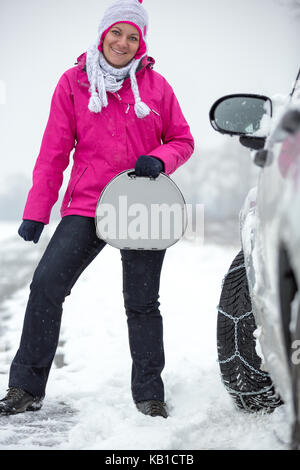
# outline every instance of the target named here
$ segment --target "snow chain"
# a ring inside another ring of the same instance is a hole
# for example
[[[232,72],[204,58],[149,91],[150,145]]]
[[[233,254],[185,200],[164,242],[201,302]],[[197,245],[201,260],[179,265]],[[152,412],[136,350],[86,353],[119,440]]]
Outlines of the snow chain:
[[[258,370],[249,364],[243,357],[240,353],[238,347],[238,325],[239,321],[254,313],[252,310],[242,315],[241,317],[237,318],[225,312],[217,305],[217,310],[223,315],[230,319],[234,322],[234,332],[235,346],[235,350],[234,354],[230,357],[222,361],[218,360],[219,364],[227,363],[231,361],[236,357],[240,359],[250,370],[259,375],[266,377],[270,374],[268,374]],[[242,398],[243,395],[258,395],[266,392],[270,390],[273,385],[267,387],[255,392],[239,392],[235,390],[227,386],[229,385],[224,384],[226,389],[231,393],[238,395]],[[233,272],[239,269],[245,268],[245,263],[229,270],[225,276],[222,282],[222,287],[223,287],[226,277]]]

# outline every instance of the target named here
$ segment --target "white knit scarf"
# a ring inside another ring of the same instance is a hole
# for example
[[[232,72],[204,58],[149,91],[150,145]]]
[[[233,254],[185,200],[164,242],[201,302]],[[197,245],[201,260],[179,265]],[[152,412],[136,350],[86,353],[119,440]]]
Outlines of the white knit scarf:
[[[92,45],[87,52],[86,65],[87,73],[90,84],[89,90],[91,94],[88,107],[91,112],[100,113],[102,108],[108,106],[107,91],[114,93],[120,90],[126,77],[129,76],[131,81],[131,86],[135,100],[135,105],[134,107],[137,117],[143,118],[150,113],[149,107],[144,103],[141,100],[135,74],[141,59],[133,60],[123,68],[116,68],[111,66],[106,60],[103,54],[98,49],[96,45]]]

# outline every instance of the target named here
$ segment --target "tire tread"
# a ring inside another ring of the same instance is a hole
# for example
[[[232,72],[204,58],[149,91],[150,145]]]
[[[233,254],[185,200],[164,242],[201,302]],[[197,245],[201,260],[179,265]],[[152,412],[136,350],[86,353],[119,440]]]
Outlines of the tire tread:
[[[220,362],[221,377],[225,386],[238,408],[248,412],[256,412],[260,411],[271,412],[283,403],[275,391],[270,375],[261,369],[261,359],[256,352],[256,342],[253,334],[256,328],[255,318],[252,312],[252,307],[244,261],[244,255],[242,249],[233,261],[227,274],[224,279],[219,304],[219,308],[234,318],[238,318],[248,312],[252,313],[237,322],[237,349],[244,361],[236,354],[235,341],[235,326],[234,321],[219,311],[217,322],[217,344],[219,361],[223,361],[235,355],[229,362]],[[234,268],[241,267],[231,272],[230,271]]]

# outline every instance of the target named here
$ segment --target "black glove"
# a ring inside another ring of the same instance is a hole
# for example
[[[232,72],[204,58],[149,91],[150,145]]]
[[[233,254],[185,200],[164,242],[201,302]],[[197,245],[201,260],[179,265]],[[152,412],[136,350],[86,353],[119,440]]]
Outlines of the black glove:
[[[164,165],[162,161],[155,157],[142,155],[143,156],[140,156],[136,162],[135,167],[135,172],[137,176],[146,176],[155,178],[158,177],[158,176],[160,172],[164,171]]]
[[[36,244],[39,240],[39,239],[44,227],[44,223],[36,221],[30,220],[25,219],[20,226],[18,230],[18,234],[26,241],[32,241]]]

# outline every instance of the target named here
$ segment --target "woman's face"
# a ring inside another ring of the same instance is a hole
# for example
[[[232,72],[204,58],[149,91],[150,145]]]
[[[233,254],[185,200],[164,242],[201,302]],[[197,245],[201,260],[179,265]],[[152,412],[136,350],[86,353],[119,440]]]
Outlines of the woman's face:
[[[139,48],[139,32],[134,26],[126,23],[119,23],[111,27],[104,38],[103,45],[103,53],[105,58],[110,65],[117,68],[121,68],[127,65],[132,60]]]

